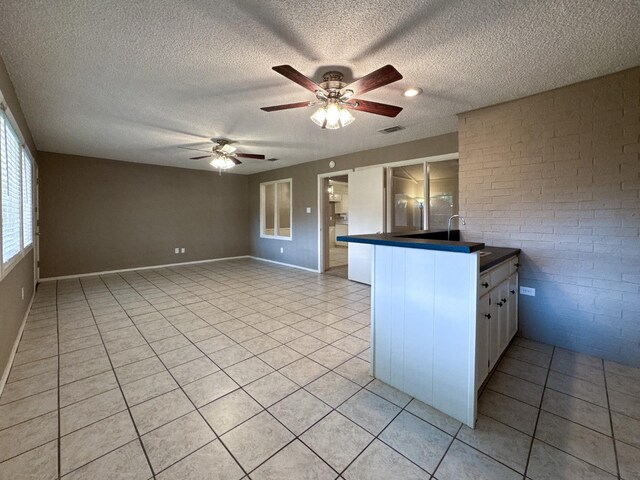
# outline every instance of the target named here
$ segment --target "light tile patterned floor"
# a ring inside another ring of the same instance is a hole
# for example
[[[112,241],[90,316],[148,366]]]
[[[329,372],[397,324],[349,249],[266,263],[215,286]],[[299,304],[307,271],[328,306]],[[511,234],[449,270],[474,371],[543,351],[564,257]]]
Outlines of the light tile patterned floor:
[[[348,263],[348,246],[336,246],[330,248],[330,267],[345,265]]]
[[[6,388],[0,398],[0,479],[193,479],[441,479],[640,479],[640,370],[517,338],[489,382],[480,400],[478,427],[474,430],[369,377],[369,288],[336,277],[323,276],[249,260],[236,260],[40,284]]]

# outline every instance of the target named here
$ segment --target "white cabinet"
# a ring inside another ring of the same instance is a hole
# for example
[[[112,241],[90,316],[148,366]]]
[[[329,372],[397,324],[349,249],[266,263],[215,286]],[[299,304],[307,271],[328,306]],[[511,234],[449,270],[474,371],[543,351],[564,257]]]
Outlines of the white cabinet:
[[[334,239],[340,236],[344,236],[348,235],[348,225],[344,224],[336,224],[335,227],[335,235]],[[349,245],[345,242],[335,241],[335,245],[340,246],[345,246]]]
[[[508,281],[509,285],[508,292],[509,299],[508,308],[508,326],[507,330],[508,334],[508,338],[513,338],[517,331],[518,327],[518,276],[516,272],[510,276]]]
[[[490,296],[488,295],[480,298],[478,302],[476,324],[476,382],[479,387],[486,378],[490,370],[489,350],[490,336],[490,321],[491,317],[490,308]]]
[[[517,313],[518,291],[517,257],[494,267],[488,272],[483,272],[479,279],[476,327],[476,389],[481,386],[489,373],[495,366],[517,331],[518,325]]]
[[[335,210],[336,214],[347,214],[348,212],[348,199],[349,197],[347,193],[343,193],[344,194],[341,194],[340,199],[337,204],[336,202]]]
[[[500,336],[499,343],[499,351],[501,352],[505,350],[511,338],[509,335],[509,294],[508,292],[509,288],[509,283],[508,279],[504,279],[496,289],[498,292],[497,304],[498,310]]]
[[[489,322],[490,326],[489,351],[489,369],[492,370],[495,366],[500,353],[500,342],[501,344],[500,336],[500,314],[497,303],[499,294],[498,289],[494,289],[489,293],[490,309],[490,318]]]

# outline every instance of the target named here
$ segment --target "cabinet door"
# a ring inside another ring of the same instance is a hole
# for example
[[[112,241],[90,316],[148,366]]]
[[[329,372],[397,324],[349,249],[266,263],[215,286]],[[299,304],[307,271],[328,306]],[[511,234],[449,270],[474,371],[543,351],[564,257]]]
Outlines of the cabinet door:
[[[490,316],[489,321],[489,359],[490,371],[494,367],[501,352],[500,349],[500,315],[499,308],[497,304],[499,300],[499,289],[495,287],[489,295],[489,302],[490,300],[489,311]]]
[[[501,354],[506,348],[510,339],[509,334],[509,308],[510,304],[509,285],[509,280],[505,279],[498,287],[499,297],[497,302],[499,315],[499,331],[500,335],[499,344],[499,354]]]
[[[490,296],[486,295],[478,299],[476,327],[476,390],[480,387],[488,375],[489,369],[489,350],[490,334],[489,330],[490,314]]]
[[[508,295],[509,293],[508,316],[508,341],[510,341],[517,332],[518,328],[518,274],[514,273],[508,280],[509,286]]]

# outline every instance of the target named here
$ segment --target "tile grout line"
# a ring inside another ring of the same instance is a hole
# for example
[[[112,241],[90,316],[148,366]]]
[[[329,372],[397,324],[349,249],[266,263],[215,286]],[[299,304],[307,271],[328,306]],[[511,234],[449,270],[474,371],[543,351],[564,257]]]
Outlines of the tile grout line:
[[[454,434],[452,439],[447,448],[434,469],[434,472],[431,474],[433,479],[435,479],[435,475],[438,470],[443,462],[446,456],[456,440],[458,435],[462,429],[464,424],[461,424],[456,431],[456,433]]]
[[[547,375],[545,381],[545,383],[538,408],[536,420],[533,431],[531,436],[531,440],[528,454],[525,467],[523,478],[526,478],[530,464],[531,456],[533,448],[533,444],[536,439],[537,428],[542,410],[542,405],[544,400],[544,396],[546,387],[551,370],[551,362],[553,361],[553,357],[555,353],[556,347],[553,347],[550,360],[549,367],[547,371]]]
[[[621,475],[619,463],[615,433],[610,402],[609,397],[608,385],[607,380],[607,371],[605,367],[604,360],[601,360],[603,369],[603,373],[605,386],[605,390],[607,402],[607,407],[609,420],[611,431],[611,436],[613,445],[614,457],[616,465],[616,470],[618,479],[621,479]]]
[[[421,470],[425,472],[430,476],[434,474],[429,472],[392,446],[388,444],[379,438],[390,425],[405,411],[411,415],[422,421],[424,421],[411,412],[406,410],[406,408],[414,399],[412,396],[411,399],[404,407],[400,407],[392,402],[388,402],[401,409],[381,430],[377,435],[374,435],[365,428],[361,426],[340,412],[337,412],[342,415],[347,419],[355,424],[373,436],[370,442],[362,449],[360,453],[348,463],[339,473],[341,477],[373,443],[377,440],[401,456]],[[438,428],[428,422],[424,422],[436,428]],[[389,401],[380,396],[378,396],[384,400]],[[372,383],[375,380],[372,380],[368,385]],[[366,387],[361,388],[366,390]],[[375,392],[368,391],[375,394]]]
[[[58,410],[57,413],[57,426],[58,430],[57,443],[57,473],[58,479],[61,479],[61,401],[61,395],[60,374],[61,370],[60,351],[60,324],[58,300],[58,285],[55,281],[54,291],[56,304],[56,329],[58,353],[56,360],[57,362],[57,401]]]
[[[105,350],[106,355],[112,370],[122,397],[125,403],[126,409],[128,413],[144,455],[151,470],[153,478],[155,479],[155,473],[152,467],[146,450],[143,443],[142,443],[140,434],[130,409],[129,404],[125,396],[120,382],[115,372],[115,370],[107,349],[104,340],[96,322],[87,297],[86,292],[81,280],[79,278],[78,281],[79,285],[88,307],[97,330],[102,342],[102,345]],[[92,461],[86,463],[79,467],[80,468],[92,462]],[[119,448],[131,442],[128,442],[118,447]]]
[[[156,352],[156,358],[162,363],[165,368],[167,373],[170,375],[173,380],[178,386],[178,387],[193,406],[195,410],[209,428],[215,437],[213,441],[219,440],[225,449],[233,459],[240,468],[245,475],[249,475],[244,468],[228,448],[222,441],[220,437],[216,433],[215,431],[207,421],[203,414],[200,411],[197,406],[193,401],[186,393],[180,383],[176,380],[174,376],[161,358],[160,358]],[[151,463],[149,458],[144,447],[144,443],[143,443],[140,435],[139,435],[140,443],[141,443],[151,470],[155,477],[155,469]],[[110,293],[118,303],[123,310],[124,310],[119,300],[114,296],[112,291],[108,284],[105,283],[101,276],[99,281],[102,281],[105,286]],[[166,470],[185,458],[192,454],[194,452],[190,452],[189,454],[184,457],[182,457],[172,464],[166,467],[161,471],[166,471]],[[137,326],[134,323],[134,327],[142,337],[149,347],[153,349],[150,344],[139,330]],[[122,280],[130,286],[133,290],[137,292],[137,291],[126,279],[119,275],[118,275]],[[137,427],[135,420],[131,414],[132,423],[136,426],[136,430],[139,434]],[[127,312],[127,316],[131,319],[131,318]],[[206,444],[211,443],[210,441]],[[201,351],[203,355],[205,354]],[[167,422],[168,424],[172,422]],[[114,372],[115,375],[115,369]],[[124,398],[124,392],[123,395]]]
[[[558,450],[565,454],[589,465],[603,472],[610,473],[594,464],[562,449],[548,443],[535,437],[535,431],[531,434],[525,432],[489,415],[482,413],[486,416],[506,426],[524,434],[539,442]],[[537,408],[538,412],[538,417],[542,411],[543,411],[585,428],[597,434],[609,436],[592,428],[556,414],[543,409],[542,406],[542,398],[543,400],[545,390],[558,391],[544,385],[543,390],[543,395],[541,398],[540,408]],[[521,403],[532,408],[536,408],[530,404],[504,393],[493,390],[489,388],[488,390]],[[600,405],[592,403],[578,397],[567,394],[563,392],[558,392],[571,397],[601,408],[605,408]],[[515,377],[534,385],[539,385],[516,376],[504,372],[500,372],[506,375]],[[551,374],[551,369],[547,368],[547,376]],[[530,365],[535,365],[528,362],[522,362],[527,363]],[[536,420],[536,427],[537,425],[537,418]],[[544,351],[539,353],[545,353]],[[576,376],[571,378],[577,378]],[[476,447],[471,446],[472,448]]]

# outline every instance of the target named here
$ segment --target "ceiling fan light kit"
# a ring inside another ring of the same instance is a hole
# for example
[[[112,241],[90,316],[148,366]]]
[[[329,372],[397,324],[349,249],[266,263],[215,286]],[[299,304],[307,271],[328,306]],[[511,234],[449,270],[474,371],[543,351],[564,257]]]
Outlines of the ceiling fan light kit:
[[[311,116],[311,120],[317,125],[323,128],[332,129],[337,129],[341,127],[345,127],[353,122],[355,119],[351,113],[347,109],[343,108],[337,103],[330,103],[321,107]]]
[[[214,155],[212,161],[211,159],[210,165],[219,170],[219,171],[226,170],[235,166],[235,164],[230,158],[225,155]]]
[[[210,154],[189,158],[192,160],[198,160],[206,158],[211,158],[210,165],[219,170],[220,174],[223,171],[231,168],[242,163],[237,157],[261,160],[265,160],[265,155],[238,153],[236,147],[230,145],[230,141],[226,139],[212,139],[213,145]],[[274,161],[277,159],[269,159],[269,161]]]
[[[348,85],[343,80],[343,73],[336,71],[326,72],[323,76],[323,82],[318,85],[289,65],[281,65],[272,68],[277,72],[314,93],[317,101],[295,103],[261,108],[265,111],[270,112],[281,110],[314,106],[319,106],[318,110],[311,116],[311,120],[321,128],[336,129],[350,125],[355,119],[349,110],[356,110],[391,117],[395,117],[402,109],[401,107],[374,102],[355,99],[353,95],[362,94],[402,79],[402,75],[391,65],[387,65]]]

